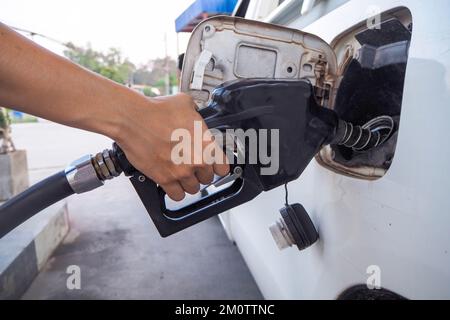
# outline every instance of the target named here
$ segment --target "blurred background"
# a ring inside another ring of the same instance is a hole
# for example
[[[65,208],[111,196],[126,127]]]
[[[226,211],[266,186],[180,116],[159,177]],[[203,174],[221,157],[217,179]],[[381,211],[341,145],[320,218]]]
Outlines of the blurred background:
[[[175,19],[194,2],[190,0],[155,1],[133,0],[126,1],[114,0],[110,1],[104,0],[90,1],[86,0],[64,1],[1,0],[0,21],[12,27],[17,31],[48,49],[108,78],[131,87],[148,96],[171,94],[177,92],[177,57],[185,50],[189,37],[189,33],[176,33]],[[10,112],[11,120],[15,122],[26,122],[35,121],[35,118],[16,112]]]

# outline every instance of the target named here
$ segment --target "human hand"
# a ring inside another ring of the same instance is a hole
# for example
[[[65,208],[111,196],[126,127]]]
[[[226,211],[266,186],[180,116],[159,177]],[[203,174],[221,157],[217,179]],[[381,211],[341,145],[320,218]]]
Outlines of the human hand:
[[[214,141],[206,125],[196,109],[193,100],[189,95],[181,93],[176,95],[156,98],[129,105],[122,110],[123,122],[114,138],[124,151],[128,159],[134,167],[159,184],[173,200],[179,201],[184,198],[186,192],[192,194],[199,192],[200,184],[207,184],[211,183],[215,174],[223,176],[229,172],[229,166],[225,162],[209,164],[213,161],[203,158],[203,150],[194,150],[194,121],[201,123],[202,134],[209,138],[202,142],[204,148]],[[176,164],[172,158],[172,151],[177,142],[171,139],[173,132],[177,129],[185,129],[189,132],[191,139],[191,159],[188,163]],[[221,154],[214,159],[225,159],[225,155]],[[201,159],[201,163],[195,163],[193,158]]]

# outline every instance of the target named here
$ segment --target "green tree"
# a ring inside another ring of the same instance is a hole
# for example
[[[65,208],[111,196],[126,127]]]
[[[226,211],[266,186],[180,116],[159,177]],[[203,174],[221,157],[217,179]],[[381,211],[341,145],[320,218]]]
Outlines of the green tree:
[[[165,82],[167,71],[169,74],[169,83],[171,87],[178,85],[177,72],[177,62],[169,57],[166,58],[159,58],[149,61],[146,65],[142,66],[135,71],[133,75],[133,83],[136,84],[149,86],[158,88],[163,94],[168,94],[171,92],[165,92]]]
[[[148,97],[155,97],[156,95],[152,90],[151,88],[146,86],[146,87],[143,88],[143,94]]]
[[[11,120],[9,116],[8,110],[6,108],[0,107],[0,129],[5,129],[9,127],[11,123]]]
[[[15,151],[15,147],[11,136],[11,120],[9,116],[8,110],[6,108],[0,107],[0,138],[1,142],[0,147],[0,154],[2,154]]]
[[[133,83],[136,84],[142,85],[151,86],[154,84],[154,80],[152,72],[146,67],[148,66],[143,66],[139,68],[133,73]]]
[[[64,55],[72,61],[90,70],[121,84],[125,84],[129,82],[133,73],[136,68],[128,59],[122,57],[121,51],[115,48],[111,48],[105,53],[93,50],[89,44],[86,48],[76,46],[71,43],[67,44],[68,49],[64,51]]]

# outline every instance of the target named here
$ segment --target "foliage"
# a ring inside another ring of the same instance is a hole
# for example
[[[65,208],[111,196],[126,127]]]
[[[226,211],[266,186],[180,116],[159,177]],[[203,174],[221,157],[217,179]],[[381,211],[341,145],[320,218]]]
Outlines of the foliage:
[[[169,73],[169,87],[178,85],[177,70],[177,62],[169,57],[151,60],[145,65],[136,68],[134,64],[127,59],[122,57],[120,50],[112,48],[105,53],[92,49],[89,44],[85,48],[76,46],[69,42],[66,47],[70,48],[64,52],[65,56],[74,62],[121,84],[132,84],[158,88],[164,94],[168,94],[171,92],[165,92],[166,86],[166,74]],[[146,88],[143,93],[150,97],[155,95],[151,88]]]
[[[157,95],[152,91],[151,87],[146,86],[145,88],[144,86],[143,93],[144,95],[148,97],[154,97]]]
[[[15,151],[15,147],[11,136],[11,125],[10,127],[11,121],[9,115],[8,110],[2,107],[0,107],[0,137],[1,141],[0,148],[0,154],[3,154]]]
[[[135,66],[127,59],[122,57],[121,51],[115,48],[111,48],[105,53],[93,50],[89,44],[86,48],[78,47],[71,43],[67,44],[69,49],[64,51],[64,55],[72,61],[84,67],[110,79],[121,84],[125,84],[129,82],[131,76],[135,69]]]
[[[170,87],[178,85],[177,72],[177,65],[176,61],[168,57],[169,58],[159,58],[152,60],[146,65],[142,66],[135,71],[133,75],[133,82],[134,84],[150,86],[155,87],[165,94],[170,94],[165,92],[165,82],[167,71],[169,74],[169,83]]]
[[[11,122],[10,116],[9,115],[8,110],[2,107],[0,107],[0,129],[6,129],[10,126]]]

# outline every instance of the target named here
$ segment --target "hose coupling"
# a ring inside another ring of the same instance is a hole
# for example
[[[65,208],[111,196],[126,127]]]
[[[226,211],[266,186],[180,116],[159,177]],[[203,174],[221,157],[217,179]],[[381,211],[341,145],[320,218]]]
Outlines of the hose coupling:
[[[109,180],[120,175],[122,171],[115,161],[111,154],[110,150],[104,150],[103,152],[99,152],[94,156],[90,155],[86,155],[71,163],[65,170],[67,180],[74,192],[78,194],[90,191],[103,185],[105,180]]]

